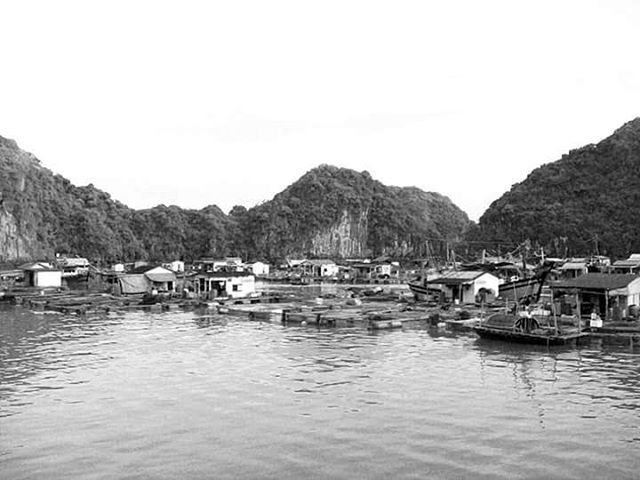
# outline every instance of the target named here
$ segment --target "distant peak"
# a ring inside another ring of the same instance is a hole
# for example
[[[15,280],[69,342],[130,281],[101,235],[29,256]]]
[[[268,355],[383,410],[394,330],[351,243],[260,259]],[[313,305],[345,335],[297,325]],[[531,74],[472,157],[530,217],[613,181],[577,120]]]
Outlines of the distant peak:
[[[619,143],[640,142],[640,117],[638,117],[626,123],[616,130],[610,138],[610,139],[614,140]]]
[[[12,139],[10,139],[0,136],[0,146],[3,147],[13,149],[18,149],[18,146],[16,141]]]

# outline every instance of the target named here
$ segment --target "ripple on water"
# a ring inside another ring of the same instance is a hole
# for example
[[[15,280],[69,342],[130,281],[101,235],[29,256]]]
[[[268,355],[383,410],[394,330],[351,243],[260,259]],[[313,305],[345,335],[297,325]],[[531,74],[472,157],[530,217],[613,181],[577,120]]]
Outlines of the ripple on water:
[[[0,415],[2,426],[2,471],[7,478],[119,478],[123,476],[146,478],[266,478],[542,478],[633,477],[640,465],[635,453],[639,439],[640,365],[638,352],[612,348],[546,350],[481,341],[473,337],[419,329],[372,334],[362,329],[315,329],[256,323],[219,315],[186,313],[108,315],[89,319],[22,315],[8,320],[6,311],[0,319]]]

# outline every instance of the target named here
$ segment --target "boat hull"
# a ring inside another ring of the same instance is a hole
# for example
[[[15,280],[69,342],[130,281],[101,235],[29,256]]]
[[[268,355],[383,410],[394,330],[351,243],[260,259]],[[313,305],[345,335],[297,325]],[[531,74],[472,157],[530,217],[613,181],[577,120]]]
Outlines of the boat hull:
[[[408,285],[410,290],[418,301],[436,301],[440,295],[440,291],[436,289],[432,288],[416,283],[410,282]]]
[[[575,343],[581,338],[587,337],[589,333],[580,332],[568,333],[553,335],[543,335],[488,327],[479,326],[472,328],[480,337],[518,343],[545,345],[563,345]]]
[[[518,280],[513,282],[504,283],[499,286],[499,297],[509,301],[521,302],[528,299],[535,299],[541,287],[542,279],[533,277],[535,278]]]

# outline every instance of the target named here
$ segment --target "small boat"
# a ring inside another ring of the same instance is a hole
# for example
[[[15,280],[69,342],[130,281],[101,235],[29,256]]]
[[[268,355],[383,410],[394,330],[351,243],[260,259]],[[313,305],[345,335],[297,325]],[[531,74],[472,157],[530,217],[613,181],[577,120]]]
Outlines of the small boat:
[[[538,318],[507,313],[497,313],[490,316],[472,329],[481,337],[520,343],[551,345],[562,345],[576,342],[579,339],[590,335],[576,327],[559,329],[557,325],[552,326]]]

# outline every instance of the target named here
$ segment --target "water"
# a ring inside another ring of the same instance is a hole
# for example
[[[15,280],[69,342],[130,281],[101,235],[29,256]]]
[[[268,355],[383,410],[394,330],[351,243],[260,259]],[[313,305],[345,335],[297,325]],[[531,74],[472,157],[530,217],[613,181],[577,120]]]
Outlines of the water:
[[[638,478],[640,463],[640,353],[638,347],[593,345],[578,349],[519,347],[481,340],[472,335],[454,335],[439,330],[411,329],[373,334],[361,329],[318,329],[310,327],[286,327],[202,313],[132,313],[84,318],[33,314],[20,310],[0,311],[0,479],[285,478]]]

